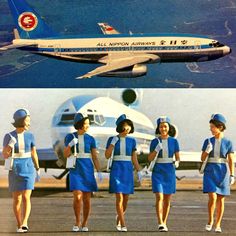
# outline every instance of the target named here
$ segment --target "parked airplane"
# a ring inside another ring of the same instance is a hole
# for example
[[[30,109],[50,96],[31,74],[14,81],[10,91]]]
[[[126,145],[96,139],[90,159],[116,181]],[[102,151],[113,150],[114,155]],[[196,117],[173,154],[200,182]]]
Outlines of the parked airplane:
[[[67,134],[75,131],[73,124],[74,117],[77,112],[79,112],[87,114],[90,120],[90,126],[89,133],[95,137],[97,143],[102,171],[107,171],[107,161],[104,157],[105,147],[108,137],[116,135],[115,124],[116,119],[122,114],[126,114],[134,123],[135,131],[132,135],[137,141],[137,150],[139,158],[143,158],[143,155],[147,155],[149,151],[149,145],[154,136],[153,135],[154,128],[152,122],[143,114],[135,110],[108,97],[88,95],[81,95],[68,100],[60,106],[53,117],[52,126],[52,130],[53,148],[58,158],[55,164],[59,167],[65,168],[66,160],[63,153],[64,145],[64,138]],[[136,102],[135,100],[131,101],[126,101],[123,102],[130,105]],[[68,171],[66,170],[64,174]]]
[[[127,89],[123,91],[122,96],[123,104],[114,100],[109,97],[89,95],[80,95],[69,99],[59,106],[53,117],[51,126],[52,130],[51,136],[52,138],[52,148],[46,149],[37,149],[40,167],[45,169],[45,171],[50,168],[55,169],[61,169],[62,173],[58,176],[54,176],[58,179],[62,179],[68,172],[66,168],[66,159],[63,154],[64,144],[64,139],[67,134],[75,131],[73,124],[74,115],[78,112],[86,113],[90,120],[90,126],[89,133],[95,137],[97,143],[101,168],[103,172],[107,172],[107,160],[104,155],[105,147],[108,137],[116,134],[115,127],[115,121],[120,114],[126,114],[134,123],[135,131],[132,135],[137,141],[138,162],[144,167],[149,165],[147,158],[149,151],[150,142],[154,137],[155,130],[153,125],[149,118],[137,110],[139,102],[142,98],[142,92],[138,90]],[[182,153],[185,155],[181,155],[181,163],[179,169],[196,169],[200,164],[200,153]],[[0,157],[0,164],[3,165],[4,161]],[[132,108],[133,105],[136,109]],[[69,180],[67,179],[67,185]]]
[[[37,13],[27,4],[25,0],[8,0],[9,4],[17,29],[14,29],[15,38],[11,45],[5,46],[0,49],[4,50],[16,48],[49,57],[71,61],[91,63],[101,63],[102,65],[84,75],[78,78],[89,78],[93,76],[137,77],[147,74],[147,68],[146,64],[150,63],[169,62],[198,62],[214,60],[231,53],[231,48],[213,39],[203,36],[187,34],[121,34],[114,29],[108,34],[108,29],[104,28],[105,35],[89,35],[65,36],[54,33]]]
[[[142,94],[139,90],[127,89],[122,92],[122,98],[123,104],[108,97],[89,95],[81,95],[70,99],[66,101],[58,108],[53,117],[52,122],[52,142],[54,153],[57,155],[49,162],[48,150],[38,150],[40,162],[40,166],[43,168],[60,168],[64,169],[61,175],[55,178],[61,178],[69,172],[65,168],[66,164],[66,160],[63,153],[64,147],[64,138],[68,133],[75,132],[73,124],[74,116],[77,112],[79,112],[87,114],[90,120],[90,126],[89,133],[95,137],[97,143],[101,168],[103,172],[107,172],[107,159],[105,158],[105,147],[108,137],[112,136],[117,134],[115,130],[115,121],[121,114],[125,114],[134,122],[135,132],[129,136],[136,138],[137,144],[138,162],[144,167],[149,165],[147,157],[149,153],[150,142],[154,137],[155,130],[153,125],[149,118],[137,110],[139,102],[142,98]],[[183,158],[181,154],[182,161],[180,165],[179,169],[197,169],[200,165],[200,153],[194,152],[189,153],[187,152],[183,152]],[[174,131],[176,134],[177,128],[175,125]],[[133,105],[137,109],[132,109]],[[45,155],[43,160],[43,154]]]

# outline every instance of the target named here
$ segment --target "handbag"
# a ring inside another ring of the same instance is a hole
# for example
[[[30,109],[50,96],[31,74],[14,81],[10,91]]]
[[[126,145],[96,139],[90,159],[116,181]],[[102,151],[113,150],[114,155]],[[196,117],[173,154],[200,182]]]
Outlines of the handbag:
[[[7,170],[12,170],[14,158],[13,159],[14,155],[14,147],[13,145],[11,156],[6,159],[5,158],[4,169]],[[12,136],[9,132],[10,137],[12,137]]]
[[[203,174],[208,160],[208,156],[205,161],[201,163],[201,165],[199,169],[199,173],[202,174]]]
[[[107,164],[107,169],[106,167],[107,172],[110,172],[111,170],[111,168],[114,156],[114,149],[113,149],[111,157],[108,159]]]
[[[147,172],[152,172],[155,164],[157,160],[158,156],[158,152],[157,154],[154,159],[154,161],[153,159],[149,165],[148,170],[147,168]],[[160,142],[160,140],[157,136],[156,138],[158,142],[159,144]]]
[[[71,169],[71,168],[75,168],[76,166],[76,162],[77,154],[76,145],[74,145],[74,154],[73,154],[67,158],[66,163],[66,168]],[[74,133],[73,135],[74,137],[72,138],[75,138]]]
[[[205,161],[201,163],[201,165],[199,169],[199,173],[202,174],[203,174],[207,163],[208,162],[209,154],[208,155],[205,160]],[[210,143],[210,139],[208,139],[208,143]]]
[[[4,169],[7,170],[12,170],[13,164],[13,159],[14,158],[10,157],[9,158],[5,160]]]

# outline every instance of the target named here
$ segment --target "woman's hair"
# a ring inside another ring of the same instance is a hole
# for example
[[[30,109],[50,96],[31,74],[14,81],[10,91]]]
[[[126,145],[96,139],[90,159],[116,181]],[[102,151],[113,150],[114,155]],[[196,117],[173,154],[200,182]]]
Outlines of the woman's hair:
[[[131,129],[129,133],[133,133],[134,131],[134,126],[132,121],[128,119],[126,119],[122,121],[117,125],[116,130],[118,133],[122,133],[124,130],[123,126],[125,122],[126,123],[131,127]]]
[[[219,129],[221,129],[222,133],[226,128],[225,124],[219,121],[212,119],[208,122],[211,123],[217,127]]]
[[[84,118],[75,124],[74,123],[74,128],[77,130],[82,129],[85,121],[86,120],[90,118],[86,117]]]
[[[176,128],[172,125],[166,122],[168,124],[169,128],[168,135],[172,137],[175,137],[176,135]],[[160,134],[159,128],[161,123],[157,126],[155,134],[157,135],[161,135]]]
[[[26,117],[22,117],[24,118],[16,119],[18,120],[14,121],[15,122],[11,124],[16,128],[23,128],[25,126],[25,122],[24,122]]]

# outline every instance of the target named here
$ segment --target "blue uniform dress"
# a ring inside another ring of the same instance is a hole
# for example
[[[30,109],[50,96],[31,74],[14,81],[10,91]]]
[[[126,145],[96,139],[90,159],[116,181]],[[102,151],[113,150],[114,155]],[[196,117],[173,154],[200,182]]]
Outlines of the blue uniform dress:
[[[70,188],[71,191],[75,190],[79,190],[83,192],[92,192],[97,191],[97,185],[96,180],[94,174],[94,168],[92,160],[91,151],[92,149],[97,147],[96,146],[95,139],[91,136],[85,133],[84,135],[80,135],[79,136],[77,132],[72,133],[74,134],[68,134],[65,138],[65,146],[69,146],[68,145],[74,137],[78,139],[78,144],[76,144],[77,155],[76,164],[75,168],[71,168],[69,172],[69,176]],[[71,152],[74,153],[74,147],[75,146],[71,147]]]
[[[123,138],[119,137],[119,139],[115,145],[113,152],[113,158],[110,175],[109,186],[109,191],[110,193],[114,193],[133,194],[134,192],[133,168],[132,159],[131,159],[133,151],[136,151],[136,142],[134,138],[128,137]],[[106,148],[108,148],[111,143],[113,137],[110,137],[107,142],[107,144]]]
[[[9,181],[9,191],[11,192],[27,190],[32,190],[34,189],[35,177],[35,171],[34,164],[31,157],[31,149],[35,146],[35,142],[33,134],[29,132],[24,132],[18,135],[16,131],[13,131],[9,133],[15,138],[17,142],[14,146],[13,163],[12,170],[9,171],[8,179]],[[11,138],[9,134],[6,134],[4,138],[3,145],[4,147],[7,146]]]
[[[214,192],[221,195],[230,195],[229,171],[227,163],[226,164],[227,159],[227,155],[234,152],[232,142],[226,138],[219,139],[215,139],[215,137],[211,137],[213,138],[207,139],[205,140],[201,151],[205,151],[207,147],[209,140],[213,146],[213,150],[209,153],[209,156],[208,161],[204,170],[203,183],[203,192],[205,193]]]
[[[179,146],[178,142],[175,138],[171,137],[168,137],[168,139],[163,140],[160,138],[156,138],[152,140],[150,147],[150,152],[154,151],[158,143],[161,142],[162,144],[162,149],[158,154],[157,160],[154,166],[152,174],[152,189],[154,193],[172,194],[176,192],[176,181],[175,168],[173,164],[173,157],[176,152],[179,152]]]

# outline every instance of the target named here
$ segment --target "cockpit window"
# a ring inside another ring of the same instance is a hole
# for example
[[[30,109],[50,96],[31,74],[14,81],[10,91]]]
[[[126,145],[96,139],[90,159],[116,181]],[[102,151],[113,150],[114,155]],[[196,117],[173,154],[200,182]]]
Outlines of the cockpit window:
[[[91,125],[96,125],[101,126],[105,124],[105,119],[103,115],[97,112],[97,110],[88,109],[87,112],[88,117]],[[62,114],[60,120],[58,124],[59,125],[63,126],[63,125],[67,126],[68,125],[73,125],[74,123],[74,117],[76,113],[70,113],[68,114]]]
[[[95,124],[96,125],[101,126],[105,124],[105,119],[103,115],[102,114],[98,114],[100,113],[96,110],[88,109],[87,112],[91,125]]]
[[[74,124],[74,119],[75,113],[72,113],[68,114],[62,114],[61,119],[58,125],[63,125]]]
[[[95,115],[95,121],[98,125],[99,124],[103,125],[105,123],[105,119],[104,119],[103,115]]]
[[[224,45],[217,41],[214,41],[208,45],[211,47],[223,47]]]

